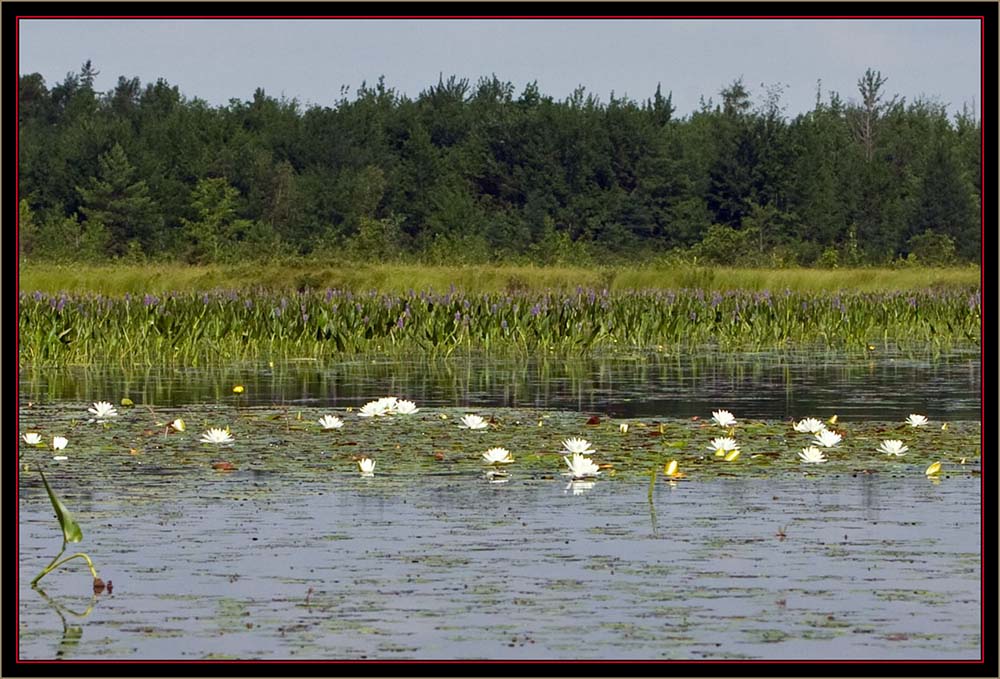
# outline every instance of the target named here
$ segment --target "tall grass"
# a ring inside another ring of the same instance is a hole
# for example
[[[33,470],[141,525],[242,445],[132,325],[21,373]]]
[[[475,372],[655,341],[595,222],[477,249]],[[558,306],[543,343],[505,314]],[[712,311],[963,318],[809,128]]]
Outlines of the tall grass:
[[[557,267],[472,266],[462,267],[403,265],[333,265],[321,262],[308,264],[298,260],[287,265],[189,266],[170,264],[145,266],[129,265],[104,266],[27,264],[20,271],[20,290],[46,292],[89,292],[112,295],[202,291],[220,288],[235,289],[250,287],[285,290],[334,288],[356,292],[375,290],[387,293],[403,293],[410,289],[446,292],[453,285],[469,294],[521,291],[572,290],[579,286],[613,290],[702,288],[708,290],[783,290],[787,288],[797,292],[847,290],[865,292],[917,290],[932,288],[977,288],[980,284],[980,270],[975,267],[940,269],[929,268],[871,269],[721,269],[683,266],[630,268],[607,267],[589,268]]]
[[[688,289],[616,291],[579,287],[572,290],[512,291],[471,294],[453,288],[447,292],[359,293],[343,289],[280,291],[262,289],[113,296],[90,294],[20,292],[19,336],[21,364],[34,365],[107,363],[196,364],[205,362],[283,358],[321,358],[344,354],[429,352],[448,354],[458,349],[503,353],[557,352],[563,354],[711,345],[726,349],[751,350],[811,346],[867,350],[870,344],[879,347],[947,346],[979,343],[982,306],[978,290],[927,290],[916,292],[852,293]]]

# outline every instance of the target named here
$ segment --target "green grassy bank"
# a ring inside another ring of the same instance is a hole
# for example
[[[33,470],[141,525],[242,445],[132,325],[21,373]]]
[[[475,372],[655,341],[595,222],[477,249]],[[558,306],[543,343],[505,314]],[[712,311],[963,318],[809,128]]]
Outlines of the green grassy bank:
[[[92,292],[107,295],[183,292],[261,287],[277,291],[307,288],[400,293],[410,290],[444,292],[453,285],[468,294],[514,291],[571,290],[578,286],[610,290],[699,288],[706,290],[726,290],[730,289],[811,292],[846,290],[862,292],[918,290],[932,288],[977,288],[980,283],[979,267],[946,268],[772,269],[740,269],[688,267],[596,268],[488,266],[332,265],[299,263],[279,265],[191,266],[170,264],[89,266],[85,265],[22,264],[19,277],[21,291],[64,292]]]

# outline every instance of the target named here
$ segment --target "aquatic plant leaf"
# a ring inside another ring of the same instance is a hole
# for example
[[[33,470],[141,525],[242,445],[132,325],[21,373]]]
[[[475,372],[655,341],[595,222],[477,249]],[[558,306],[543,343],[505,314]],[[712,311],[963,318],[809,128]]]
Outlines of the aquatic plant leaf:
[[[83,537],[82,531],[69,510],[56,495],[49,485],[43,473],[39,472],[62,529],[64,536],[65,542],[80,542]]]

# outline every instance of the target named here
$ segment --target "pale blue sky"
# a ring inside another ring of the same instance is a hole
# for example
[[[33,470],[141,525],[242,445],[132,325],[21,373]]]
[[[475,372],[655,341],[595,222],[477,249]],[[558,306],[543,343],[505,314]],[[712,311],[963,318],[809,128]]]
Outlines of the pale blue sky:
[[[912,99],[923,95],[946,104],[951,113],[980,98],[980,23],[976,20],[271,20],[21,20],[19,22],[20,73],[40,72],[50,87],[90,58],[99,72],[96,90],[112,89],[119,75],[151,82],[162,77],[189,98],[199,97],[214,105],[251,97],[257,86],[271,95],[294,98],[304,105],[331,105],[338,99],[342,84],[349,86],[351,97],[363,80],[372,83],[383,74],[388,85],[412,97],[436,82],[440,73],[476,79],[493,74],[514,84],[516,94],[535,79],[542,93],[562,100],[580,84],[606,102],[611,92],[641,100],[651,97],[659,81],[665,93],[672,91],[678,115],[690,115],[702,95],[717,99],[721,89],[740,76],[758,102],[766,85],[783,84],[786,113],[791,116],[813,107],[819,78],[825,95],[832,89],[848,100],[856,98],[856,82],[868,66],[888,77],[886,91]]]

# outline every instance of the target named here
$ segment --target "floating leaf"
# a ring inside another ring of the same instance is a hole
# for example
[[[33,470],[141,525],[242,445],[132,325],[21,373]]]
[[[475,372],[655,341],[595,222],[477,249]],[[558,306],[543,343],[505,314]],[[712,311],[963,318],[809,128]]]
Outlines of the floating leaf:
[[[64,535],[65,542],[80,542],[83,537],[82,531],[70,512],[63,503],[56,495],[49,485],[43,473],[40,471],[43,483],[56,513],[58,519]]]
[[[586,425],[596,425],[600,424],[600,418],[597,416],[592,416],[587,420]]]
[[[125,397],[121,399],[120,405],[124,407],[129,407],[134,406],[134,402],[130,399],[126,397]]]
[[[735,461],[740,455],[740,450],[736,449],[729,452],[725,457],[725,461],[730,462]]]
[[[932,476],[941,473],[941,462],[939,461],[933,463],[926,468],[925,473],[928,476]]]
[[[673,476],[677,473],[678,467],[678,463],[676,460],[672,460],[664,467],[664,473],[668,476]]]
[[[232,390],[234,394],[242,394],[244,391],[244,387],[241,385],[235,385]]]

